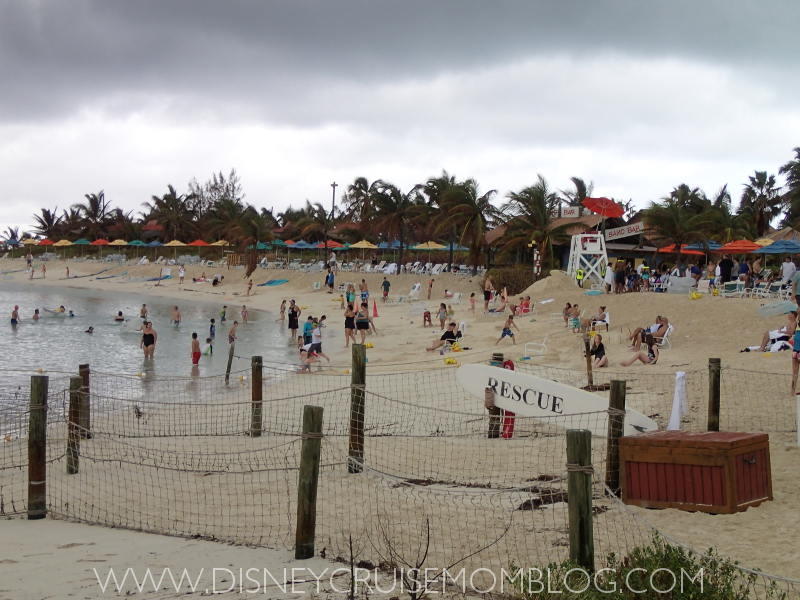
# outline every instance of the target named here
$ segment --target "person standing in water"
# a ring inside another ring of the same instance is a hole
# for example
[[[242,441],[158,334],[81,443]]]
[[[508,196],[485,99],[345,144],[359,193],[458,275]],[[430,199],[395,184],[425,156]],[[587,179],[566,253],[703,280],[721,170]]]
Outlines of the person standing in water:
[[[234,344],[236,340],[236,330],[239,324],[238,321],[234,321],[234,322],[228,333],[228,338],[229,344]]]
[[[43,264],[42,267],[42,279],[46,278],[46,264]]]
[[[68,265],[66,268],[66,278],[69,279],[70,277],[70,271]]]
[[[281,303],[279,311],[281,313],[279,318],[274,321],[276,322],[281,322],[285,320],[286,302],[285,298]]]
[[[293,340],[296,337],[299,326],[299,317],[302,311],[296,304],[294,300],[291,300],[289,305],[288,312],[288,327],[290,330],[291,335]]]
[[[247,309],[245,305],[242,305],[241,314],[243,321],[243,323],[247,323],[247,317],[248,313]]]
[[[253,281],[251,278],[248,283],[246,295],[248,298],[250,295],[250,293],[253,286]]]
[[[178,327],[180,325],[181,321],[181,314],[178,308],[178,306],[174,306],[173,308],[172,323],[174,327]]]
[[[140,310],[140,318],[147,318],[148,312],[146,306],[146,304],[143,304]]]
[[[215,319],[211,318],[210,321],[209,334],[211,338],[215,337],[216,328]]]
[[[35,309],[33,316],[32,315],[33,320],[38,320],[41,318],[39,308]]]
[[[141,344],[140,345],[143,350],[145,359],[154,359],[154,352],[157,341],[157,332],[152,327],[152,323],[146,320],[143,324]]]
[[[18,325],[19,321],[19,306],[15,305],[13,311],[12,309],[11,318],[11,325]]]
[[[224,305],[223,308],[220,313],[220,319],[222,323],[226,322],[227,305]]]
[[[193,331],[192,335],[191,348],[192,365],[198,365],[201,356],[200,345],[197,333]]]

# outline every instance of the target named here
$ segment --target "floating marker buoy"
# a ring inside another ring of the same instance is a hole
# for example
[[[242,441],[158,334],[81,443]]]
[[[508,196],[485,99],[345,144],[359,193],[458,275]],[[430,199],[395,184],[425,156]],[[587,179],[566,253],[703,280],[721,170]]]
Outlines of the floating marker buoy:
[[[36,371],[41,374],[42,373],[45,371],[41,368],[40,368]]]
[[[143,375],[140,371],[138,374],[137,372],[137,377],[141,378]]]
[[[350,372],[349,368],[348,370],[347,368],[345,371],[345,374],[349,374]]]

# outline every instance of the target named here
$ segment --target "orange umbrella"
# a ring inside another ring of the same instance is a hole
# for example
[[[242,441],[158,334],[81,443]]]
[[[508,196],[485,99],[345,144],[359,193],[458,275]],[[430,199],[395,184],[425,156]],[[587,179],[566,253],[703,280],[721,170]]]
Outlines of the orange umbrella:
[[[735,254],[745,254],[750,253],[761,248],[762,246],[754,242],[747,240],[739,240],[728,243],[715,251],[717,252]]]
[[[704,256],[704,253],[699,251],[686,249],[687,244],[683,244],[679,253],[689,255],[697,255]],[[660,253],[670,254],[675,252],[675,244],[673,244],[659,249],[656,251]]]
[[[199,239],[187,244],[188,246],[203,247],[207,247],[212,245],[202,240]]]
[[[41,245],[48,246],[53,245],[56,243],[49,239],[43,239],[37,243],[37,245]]]

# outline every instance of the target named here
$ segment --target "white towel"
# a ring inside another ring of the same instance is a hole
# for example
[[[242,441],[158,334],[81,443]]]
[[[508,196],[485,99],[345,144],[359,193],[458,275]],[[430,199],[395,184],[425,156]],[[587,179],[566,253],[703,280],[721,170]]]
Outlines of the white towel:
[[[686,397],[686,393],[685,372],[678,371],[676,375],[675,390],[671,415],[667,429],[670,430],[680,430],[681,417],[687,413],[688,409]]]

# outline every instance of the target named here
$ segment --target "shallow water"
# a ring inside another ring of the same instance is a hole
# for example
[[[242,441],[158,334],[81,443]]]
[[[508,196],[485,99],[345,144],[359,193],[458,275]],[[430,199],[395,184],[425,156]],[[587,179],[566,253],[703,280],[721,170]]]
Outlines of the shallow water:
[[[140,343],[141,333],[133,331],[141,325],[139,314],[143,297],[129,294],[68,289],[34,289],[25,285],[6,285],[0,289],[0,304],[5,342],[0,358],[0,389],[8,390],[19,385],[26,385],[33,370],[43,369],[54,378],[60,370],[76,376],[79,364],[89,363],[92,371],[132,375],[142,373],[147,377],[222,375],[226,369],[229,349],[227,333],[234,320],[240,320],[234,354],[246,358],[234,359],[232,371],[249,369],[251,355],[262,355],[265,362],[289,363],[295,360],[296,348],[283,324],[274,323],[275,315],[248,308],[248,324],[241,323],[241,300],[228,301],[227,323],[220,323],[220,305],[183,301],[178,302],[182,317],[180,327],[170,325],[174,300],[147,299],[148,317],[158,335],[154,361],[144,361]],[[197,332],[202,346],[209,336],[210,318],[216,318],[217,325],[213,356],[201,356],[199,369],[192,370],[190,354],[192,332]],[[75,313],[74,318],[52,314],[43,308],[54,309],[61,305]],[[10,316],[14,305],[19,305],[20,325],[10,326]],[[129,321],[117,324],[112,320],[120,309]],[[31,319],[36,307],[43,317],[38,321]],[[89,326],[94,326],[94,334],[84,333]]]

